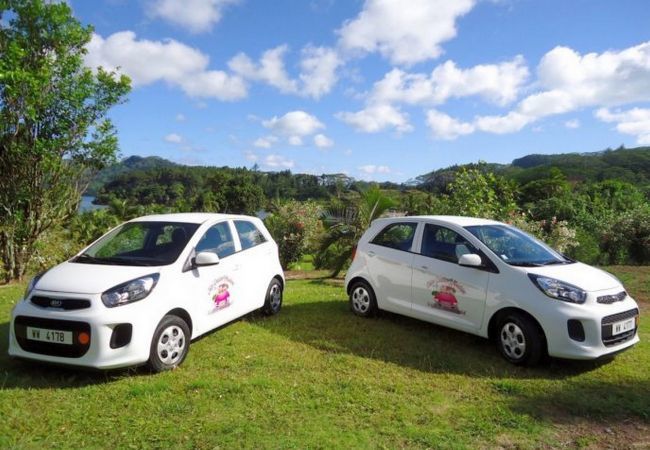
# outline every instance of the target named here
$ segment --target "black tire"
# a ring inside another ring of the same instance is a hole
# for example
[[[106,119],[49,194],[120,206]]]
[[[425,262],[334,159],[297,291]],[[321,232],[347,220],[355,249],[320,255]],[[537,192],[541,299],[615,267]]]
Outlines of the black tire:
[[[377,314],[378,308],[375,293],[368,283],[364,281],[356,281],[351,286],[349,290],[349,302],[350,308],[354,314],[363,317],[371,317]]]
[[[151,371],[156,373],[176,368],[183,362],[186,357],[189,350],[191,334],[188,326],[184,320],[174,315],[165,315],[156,329],[153,336],[150,349],[150,355],[147,365]]]
[[[499,321],[497,327],[496,343],[499,350],[503,357],[509,362],[516,365],[527,366],[534,366],[539,363],[546,352],[545,338],[542,331],[536,322],[525,315],[513,312],[505,314]]]
[[[262,313],[268,316],[275,315],[279,313],[281,309],[283,298],[283,290],[282,283],[275,277],[270,283],[266,293],[265,302],[262,308]]]

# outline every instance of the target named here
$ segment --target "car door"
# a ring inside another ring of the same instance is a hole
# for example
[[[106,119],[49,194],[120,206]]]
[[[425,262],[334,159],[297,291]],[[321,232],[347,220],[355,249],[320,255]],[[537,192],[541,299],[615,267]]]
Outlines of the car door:
[[[463,254],[470,253],[481,254],[465,237],[455,231],[443,226],[426,222],[424,226],[419,250],[413,260],[412,294],[413,298],[412,307],[414,315],[425,320],[454,328],[470,331],[476,331],[482,326],[490,272],[479,268],[459,266],[458,259]]]
[[[219,263],[214,265],[197,267],[190,267],[182,273],[183,284],[187,287],[187,303],[191,313],[195,330],[193,337],[197,336],[233,320],[241,315],[245,308],[242,304],[246,296],[245,281],[241,276],[241,263],[237,257],[237,243],[234,237],[233,228],[228,220],[224,220],[213,225],[203,234],[197,243],[193,255],[203,252],[214,252],[219,258]]]
[[[238,262],[240,266],[240,276],[245,282],[246,296],[245,300],[247,313],[263,306],[267,289],[272,278],[276,274],[271,274],[272,269],[269,262],[274,250],[273,246],[259,230],[252,221],[241,219],[233,220],[234,228],[234,232],[237,236],[241,249],[237,256]]]
[[[388,223],[367,245],[367,269],[372,279],[379,307],[385,310],[408,314],[411,308],[411,284],[413,255],[412,248],[418,223],[414,221],[404,221]]]

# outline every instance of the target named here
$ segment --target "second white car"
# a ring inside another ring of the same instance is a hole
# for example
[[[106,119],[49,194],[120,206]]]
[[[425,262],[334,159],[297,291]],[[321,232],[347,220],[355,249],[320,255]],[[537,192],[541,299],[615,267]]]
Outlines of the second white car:
[[[353,313],[362,316],[372,315],[380,309],[412,317],[496,340],[501,355],[514,364],[534,365],[546,354],[556,357],[575,359],[594,359],[628,349],[639,341],[638,334],[639,308],[617,278],[604,271],[569,259],[531,236],[512,226],[495,221],[466,217],[436,216],[419,216],[375,220],[361,239],[352,263],[347,273],[345,283]]]

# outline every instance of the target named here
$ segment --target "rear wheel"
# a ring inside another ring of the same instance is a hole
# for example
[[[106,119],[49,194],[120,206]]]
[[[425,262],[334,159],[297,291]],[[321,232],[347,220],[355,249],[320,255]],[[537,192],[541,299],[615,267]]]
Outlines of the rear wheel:
[[[150,349],[150,356],[147,365],[154,372],[159,372],[173,369],[180,365],[184,360],[188,352],[190,343],[190,335],[189,328],[184,320],[174,315],[167,315],[161,321],[154,333]]]
[[[349,297],[350,307],[354,314],[363,317],[370,317],[376,314],[378,310],[375,294],[371,287],[364,281],[356,281],[351,287]]]
[[[516,313],[508,313],[499,322],[498,328],[497,345],[500,352],[506,360],[516,365],[522,365],[533,366],[539,363],[544,353],[545,345],[545,340],[542,332],[537,324],[531,319],[524,315]]]
[[[282,305],[283,295],[283,290],[282,285],[278,279],[274,278],[271,282],[267,290],[265,301],[262,311],[267,316],[274,315],[279,313]]]

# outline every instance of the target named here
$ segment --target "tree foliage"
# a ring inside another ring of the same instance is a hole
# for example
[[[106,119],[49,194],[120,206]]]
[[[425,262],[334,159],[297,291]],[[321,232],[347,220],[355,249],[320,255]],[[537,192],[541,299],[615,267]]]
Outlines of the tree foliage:
[[[100,69],[96,74],[84,66],[85,45],[90,41],[92,29],[81,25],[72,15],[69,6],[63,2],[47,2],[43,0],[0,0],[0,94],[0,224],[0,252],[6,281],[22,277],[37,240],[43,233],[75,212],[81,195],[89,180],[89,174],[114,159],[117,149],[117,138],[114,128],[106,116],[112,106],[121,102],[130,89],[129,79]]]

